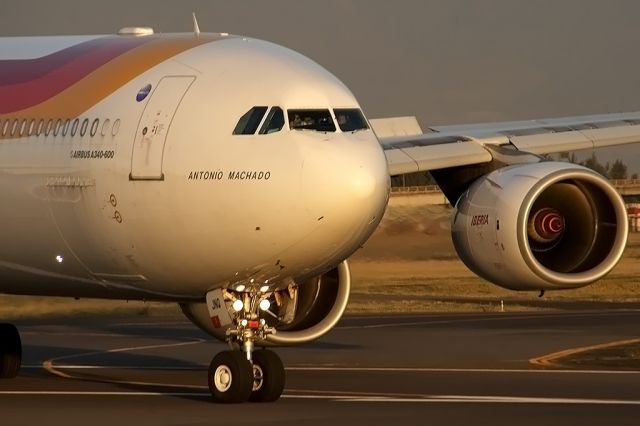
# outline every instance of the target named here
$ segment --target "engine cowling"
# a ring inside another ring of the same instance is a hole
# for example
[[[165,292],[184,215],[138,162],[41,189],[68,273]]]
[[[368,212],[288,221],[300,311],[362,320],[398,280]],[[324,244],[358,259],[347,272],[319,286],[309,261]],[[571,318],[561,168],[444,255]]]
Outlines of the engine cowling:
[[[452,219],[452,237],[456,251],[467,267],[480,276],[500,286],[515,290],[542,290],[575,288],[587,285],[603,277],[615,266],[622,256],[627,241],[628,225],[624,202],[615,189],[600,175],[582,166],[559,162],[542,162],[533,164],[509,166],[492,172],[476,180],[457,202]]]
[[[267,336],[266,341],[256,340],[257,345],[288,345],[305,343],[315,340],[328,332],[335,326],[342,316],[346,308],[349,296],[351,280],[349,267],[346,259],[335,268],[324,274],[299,282],[292,281],[284,288],[273,293],[270,298],[271,305],[276,318],[265,317],[269,325],[276,328],[276,333]],[[222,341],[226,339],[226,327],[214,328],[205,303],[179,304],[187,318],[204,331]],[[228,302],[229,311],[232,315],[231,304]]]

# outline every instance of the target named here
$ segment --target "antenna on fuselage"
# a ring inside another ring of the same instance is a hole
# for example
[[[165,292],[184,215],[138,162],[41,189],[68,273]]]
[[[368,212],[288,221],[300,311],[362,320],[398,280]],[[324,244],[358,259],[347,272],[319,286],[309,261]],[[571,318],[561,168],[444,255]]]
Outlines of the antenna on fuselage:
[[[192,12],[193,22],[193,27],[194,35],[198,36],[200,35],[200,31],[196,16],[195,12]]]

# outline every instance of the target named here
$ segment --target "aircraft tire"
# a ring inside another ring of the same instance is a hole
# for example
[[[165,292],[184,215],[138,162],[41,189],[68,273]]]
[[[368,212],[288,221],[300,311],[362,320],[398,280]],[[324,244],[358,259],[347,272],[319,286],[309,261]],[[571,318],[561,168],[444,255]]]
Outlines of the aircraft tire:
[[[224,351],[217,354],[213,359],[210,365],[208,373],[208,383],[211,394],[215,402],[222,403],[237,403],[246,402],[251,395],[253,383],[253,376],[252,365],[246,358],[244,353],[240,351]]]
[[[22,347],[20,335],[16,327],[12,324],[0,323],[0,378],[13,378],[17,376],[20,370],[22,358]]]
[[[278,355],[272,351],[262,349],[253,352],[252,356],[253,360],[253,390],[249,399],[251,402],[273,402],[280,398],[284,388],[285,382],[285,370],[282,362]]]

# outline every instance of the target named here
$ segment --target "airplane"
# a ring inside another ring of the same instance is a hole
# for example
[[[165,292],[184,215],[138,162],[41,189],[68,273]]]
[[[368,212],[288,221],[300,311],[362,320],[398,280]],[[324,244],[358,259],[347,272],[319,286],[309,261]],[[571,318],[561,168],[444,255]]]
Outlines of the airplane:
[[[390,176],[429,170],[453,206],[452,237],[458,255],[473,272],[499,286],[520,291],[560,290],[585,286],[607,275],[621,258],[629,230],[623,200],[604,177],[580,165],[548,160],[545,154],[640,142],[640,112],[509,122],[433,127],[428,133],[377,135],[350,90],[326,69],[301,54],[267,41],[224,33],[200,33],[196,23],[193,33],[157,34],[149,27],[130,27],[108,36],[0,37],[0,293],[177,302],[189,321],[231,347],[213,357],[207,375],[213,401],[224,403],[277,401],[285,386],[285,367],[271,347],[309,343],[333,329],[347,307],[351,281],[347,259],[365,243],[383,216],[390,195]],[[16,326],[0,324],[0,377],[15,378],[21,367],[22,343]]]

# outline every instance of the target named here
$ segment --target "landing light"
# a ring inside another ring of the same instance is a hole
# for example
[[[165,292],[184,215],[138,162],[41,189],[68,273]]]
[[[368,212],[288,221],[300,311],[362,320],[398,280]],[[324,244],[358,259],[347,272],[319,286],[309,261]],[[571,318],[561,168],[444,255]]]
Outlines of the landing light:
[[[240,285],[237,285],[235,289],[239,292],[243,292],[245,290],[246,286],[242,284],[238,284]]]
[[[57,262],[58,263],[63,263],[64,259],[63,256],[59,255],[58,254],[55,258],[55,259]]]
[[[240,299],[236,299],[233,303],[232,307],[236,312],[240,312],[244,308],[244,304]]]
[[[265,286],[260,287],[260,292],[265,293],[269,290],[269,286],[267,285],[263,285]]]
[[[260,302],[259,306],[261,310],[265,311],[269,309],[270,308],[270,304],[269,300],[265,299],[264,299]]]

